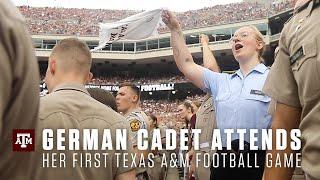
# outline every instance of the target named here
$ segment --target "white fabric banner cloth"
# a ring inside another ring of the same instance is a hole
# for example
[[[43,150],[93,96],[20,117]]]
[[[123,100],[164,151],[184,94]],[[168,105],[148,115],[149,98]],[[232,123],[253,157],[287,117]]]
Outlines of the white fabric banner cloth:
[[[106,44],[114,42],[120,40],[120,39],[133,40],[145,39],[153,35],[157,35],[158,33],[157,29],[161,21],[161,15],[162,9],[157,9],[155,10],[147,11],[133,15],[119,21],[111,23],[100,23],[100,27],[99,38],[100,39],[99,44],[93,51],[95,51],[104,48]]]

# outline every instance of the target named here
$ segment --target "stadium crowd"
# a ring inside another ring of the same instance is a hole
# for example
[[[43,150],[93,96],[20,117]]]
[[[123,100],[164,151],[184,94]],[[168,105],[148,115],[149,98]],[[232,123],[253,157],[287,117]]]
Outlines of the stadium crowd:
[[[144,112],[148,114],[152,114],[156,115],[160,124],[160,125],[165,126],[168,128],[170,128],[178,130],[184,127],[186,125],[185,124],[184,120],[179,117],[177,107],[184,101],[176,100],[172,101],[166,100],[142,100],[141,103],[141,107]],[[201,101],[203,100],[204,95],[193,95],[186,98],[186,99],[192,102]]]
[[[188,81],[184,76],[180,75],[167,73],[167,74],[160,73],[157,75],[144,75],[140,73],[135,75],[130,73],[131,74],[123,73],[119,73],[117,74],[102,76],[94,76],[90,82],[89,84],[94,85],[120,85],[121,83],[128,82],[133,83],[137,85],[145,85],[158,84],[179,83],[183,83]],[[42,83],[43,82],[44,82],[45,75],[41,74],[40,78]]]
[[[174,76],[160,76],[155,78],[155,77],[144,76],[144,77],[135,77],[115,76],[102,76],[93,78],[91,82],[89,83],[96,85],[119,85],[120,83],[127,82],[131,82],[140,85],[153,84],[172,83],[182,83],[187,81],[185,77],[184,76],[176,75]]]
[[[85,9],[77,9],[73,8],[69,9],[65,8],[37,7],[21,6],[19,9],[21,13],[25,16],[29,30],[31,34],[56,34],[86,36],[94,36],[99,34],[99,23],[114,22],[134,14],[141,12],[142,11],[122,10]],[[176,14],[181,23],[183,29],[187,29],[211,26],[221,24],[231,23],[252,20],[265,18],[269,16],[288,9],[292,8],[292,0],[287,0],[279,2],[275,0],[268,5],[265,5],[254,3],[243,2],[224,5],[218,5],[197,10],[192,10]],[[159,27],[159,32],[163,33],[169,30],[164,26]]]

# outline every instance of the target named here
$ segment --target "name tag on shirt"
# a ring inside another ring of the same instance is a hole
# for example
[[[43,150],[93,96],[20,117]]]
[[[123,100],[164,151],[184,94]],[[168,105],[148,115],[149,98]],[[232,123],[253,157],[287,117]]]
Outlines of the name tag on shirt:
[[[256,95],[265,96],[265,95],[262,91],[258,90],[252,90],[251,89],[250,94]]]
[[[304,50],[303,47],[300,47],[290,58],[290,62],[292,66],[298,59],[299,59],[304,56],[305,52],[304,54]]]

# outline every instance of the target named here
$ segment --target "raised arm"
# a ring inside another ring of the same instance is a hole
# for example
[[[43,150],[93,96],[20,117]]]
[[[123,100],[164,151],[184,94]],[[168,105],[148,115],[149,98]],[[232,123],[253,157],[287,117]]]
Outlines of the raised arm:
[[[209,45],[209,39],[207,35],[203,34],[200,35],[200,40],[202,47],[203,55],[203,59],[204,67],[209,69],[215,72],[221,72],[216,60],[213,53],[210,48]]]
[[[179,70],[194,84],[198,87],[204,90],[203,75],[204,68],[196,64],[193,60],[193,58],[186,45],[182,31],[182,30],[176,17],[172,12],[165,10],[164,10],[162,14],[162,18],[164,23],[167,25],[171,32],[171,45],[173,49],[173,51],[174,59],[176,63]]]

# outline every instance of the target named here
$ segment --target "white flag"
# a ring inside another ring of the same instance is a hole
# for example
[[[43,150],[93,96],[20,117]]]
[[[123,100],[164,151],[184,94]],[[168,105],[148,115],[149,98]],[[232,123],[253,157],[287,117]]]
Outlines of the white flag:
[[[93,51],[98,50],[104,48],[106,44],[111,43],[117,41],[121,39],[132,40],[144,39],[149,37],[153,35],[158,35],[157,29],[161,21],[161,15],[162,9],[157,9],[155,10],[142,12],[113,23],[100,23],[100,27],[99,38],[100,39],[99,44]]]

